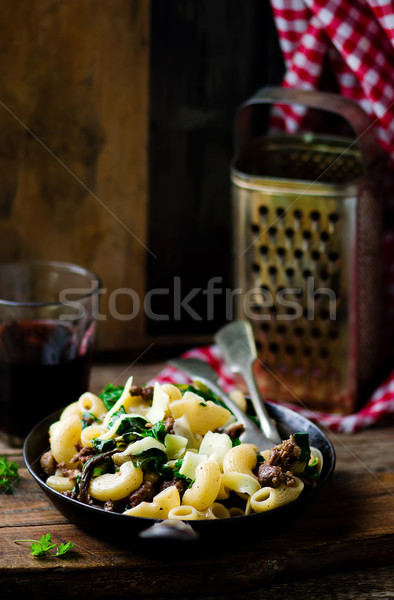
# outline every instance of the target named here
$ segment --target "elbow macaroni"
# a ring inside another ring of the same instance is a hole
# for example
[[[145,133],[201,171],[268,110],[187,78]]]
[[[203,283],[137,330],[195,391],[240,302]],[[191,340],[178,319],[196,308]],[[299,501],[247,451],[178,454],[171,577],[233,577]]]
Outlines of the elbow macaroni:
[[[155,384],[153,398],[150,403],[142,396],[130,396],[131,376],[108,407],[100,396],[87,392],[64,409],[58,421],[52,424],[49,431],[51,450],[57,466],[55,473],[47,478],[47,484],[60,493],[77,494],[79,488],[75,481],[84,477],[85,467],[77,452],[82,446],[89,463],[89,457],[97,458],[89,476],[87,490],[94,505],[101,506],[108,501],[119,502],[119,512],[128,516],[191,521],[229,518],[273,510],[298,498],[304,487],[303,481],[296,476],[303,464],[297,460],[292,467],[293,485],[284,483],[276,487],[259,484],[259,463],[270,460],[270,450],[259,453],[255,445],[248,443],[235,443],[225,431],[226,424],[234,418],[229,410],[198,393],[170,384]],[[312,447],[309,468],[315,467],[318,474],[322,468],[322,455],[318,449]],[[91,413],[92,419],[86,419],[86,413]],[[160,487],[163,480],[167,480],[166,486]],[[144,489],[151,491],[144,496]]]

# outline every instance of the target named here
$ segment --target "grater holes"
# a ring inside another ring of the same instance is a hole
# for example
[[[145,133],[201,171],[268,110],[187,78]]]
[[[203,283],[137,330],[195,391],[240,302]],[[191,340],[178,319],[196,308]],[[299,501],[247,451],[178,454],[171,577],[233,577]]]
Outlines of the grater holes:
[[[294,252],[294,257],[297,259],[302,259],[303,255],[303,251],[300,249],[296,249]]]
[[[271,226],[268,228],[268,232],[269,236],[274,237],[277,233],[277,228],[275,226]]]
[[[311,329],[311,337],[314,339],[319,339],[321,336],[322,335],[320,329],[316,327],[315,327]]]
[[[295,271],[293,268],[289,267],[287,269],[286,267],[285,273],[288,278],[291,279],[294,277]]]
[[[305,357],[310,357],[312,354],[312,348],[308,346],[304,347],[302,352]]]
[[[276,213],[278,217],[279,218],[283,218],[285,214],[285,209],[281,208],[283,207],[278,207],[276,211]]]
[[[283,247],[279,247],[278,249],[277,247],[277,254],[279,258],[284,258],[285,254],[286,256],[286,251]]]
[[[330,252],[328,255],[329,261],[333,263],[335,263],[339,258],[339,254],[335,252]]]
[[[271,353],[276,354],[279,352],[279,345],[275,342],[271,342],[268,347],[268,349]]]
[[[294,330],[294,335],[297,337],[302,337],[304,334],[304,330],[303,328],[298,326]]]
[[[315,211],[317,210],[310,212],[310,217],[312,221],[317,222],[320,220],[320,215],[319,211]]]
[[[329,319],[330,315],[330,313],[328,309],[322,309],[320,312],[320,317],[323,321],[327,321]]]
[[[335,330],[330,330],[327,336],[329,340],[333,341],[337,340],[339,336],[337,331]]]
[[[325,347],[323,347],[319,350],[319,354],[321,358],[326,359],[328,358],[330,354],[329,350]]]
[[[299,209],[295,209],[297,210],[294,210],[293,214],[296,219],[299,220],[301,219],[303,215],[301,210]]]
[[[303,239],[306,240],[310,240],[312,235],[310,231],[308,230],[304,230],[302,234]]]
[[[328,271],[324,269],[324,270],[321,271],[320,276],[321,280],[324,282],[328,281],[329,279],[329,275]]]
[[[257,263],[252,263],[251,268],[254,273],[259,273],[260,271],[260,265]]]
[[[297,309],[294,307],[290,307],[290,306],[286,308],[286,314],[292,317],[296,317],[297,315]]]
[[[259,248],[260,254],[264,257],[266,257],[268,254],[269,249],[268,246],[264,245],[263,245]]]
[[[260,329],[265,333],[268,333],[270,329],[270,324],[267,322],[265,322],[260,325]]]
[[[309,269],[304,269],[302,273],[304,278],[307,279],[312,276],[312,271]]]
[[[339,215],[335,212],[333,212],[328,215],[328,217],[329,221],[334,224],[338,222],[339,218]]]
[[[278,270],[276,266],[275,265],[271,265],[268,270],[269,274],[274,277],[275,276],[277,275]]]
[[[260,229],[259,225],[254,223],[252,223],[250,227],[251,231],[251,232],[253,235],[257,235],[259,233]]]
[[[281,324],[277,326],[277,333],[280,335],[284,335],[286,333],[287,329],[285,325]]]
[[[320,238],[322,242],[327,242],[329,239],[329,233],[325,231],[322,231],[320,234]]]
[[[290,228],[287,228],[285,231],[285,235],[289,240],[293,239],[294,235],[294,230]]]
[[[318,250],[314,250],[311,252],[311,256],[312,260],[317,261],[318,261],[320,257],[320,252]]]
[[[294,345],[292,344],[287,344],[285,348],[285,353],[288,355],[292,356],[296,353],[296,349]]]
[[[268,214],[268,210],[267,206],[261,205],[258,210],[259,210],[259,214],[263,217],[264,217]]]

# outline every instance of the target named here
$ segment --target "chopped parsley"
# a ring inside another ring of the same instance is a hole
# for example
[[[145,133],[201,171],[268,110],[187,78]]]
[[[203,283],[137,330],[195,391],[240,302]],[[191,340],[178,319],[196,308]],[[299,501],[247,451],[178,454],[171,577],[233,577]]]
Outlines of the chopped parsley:
[[[13,494],[13,485],[20,482],[18,471],[19,467],[17,463],[13,461],[8,462],[7,457],[3,456],[5,457],[0,457],[0,488],[5,488],[5,494]]]
[[[39,556],[37,557],[46,556],[64,556],[66,553],[75,548],[75,544],[69,542],[57,544],[52,542],[50,533],[44,535],[38,540],[32,540],[28,539],[20,540],[15,540],[14,543],[19,543],[26,542],[31,543],[30,550],[32,556]],[[51,550],[56,548],[56,552],[51,552]]]

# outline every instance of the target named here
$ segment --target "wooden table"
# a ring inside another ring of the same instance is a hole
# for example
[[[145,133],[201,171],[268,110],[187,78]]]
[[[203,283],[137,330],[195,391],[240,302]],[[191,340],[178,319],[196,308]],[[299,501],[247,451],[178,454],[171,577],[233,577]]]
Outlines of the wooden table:
[[[130,549],[120,548],[103,542],[78,529],[53,508],[24,467],[21,450],[0,446],[0,455],[6,455],[20,464],[21,481],[12,495],[0,495],[0,599],[13,598],[134,598],[223,599],[235,596],[238,600],[255,599],[355,599],[392,598],[394,594],[394,447],[393,427],[387,426],[353,435],[330,434],[337,453],[337,467],[332,479],[309,507],[285,531],[268,537],[244,546],[238,542],[219,556],[213,547],[196,554],[183,549],[179,554],[152,556],[139,552],[137,542],[130,540]],[[128,375],[134,373],[136,384],[143,384],[157,373],[162,365],[158,364],[129,367],[125,364],[94,366],[91,390],[97,392],[109,381],[124,384]],[[14,544],[14,540],[27,538],[38,539],[49,531],[56,542],[71,540],[77,545],[77,551],[62,558],[38,558],[30,556],[29,545]]]

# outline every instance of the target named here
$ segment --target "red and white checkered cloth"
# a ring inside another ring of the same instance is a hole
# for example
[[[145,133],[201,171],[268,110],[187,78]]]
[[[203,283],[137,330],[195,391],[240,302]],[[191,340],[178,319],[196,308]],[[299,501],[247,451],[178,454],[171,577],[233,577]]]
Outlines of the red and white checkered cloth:
[[[328,414],[314,411],[289,403],[280,403],[302,414],[312,421],[332,431],[352,433],[378,423],[390,416],[394,417],[394,376],[386,381],[375,393],[367,404],[356,414],[344,416],[336,414]],[[197,358],[205,361],[211,365],[219,375],[219,384],[226,393],[238,388],[234,376],[225,364],[217,347],[213,345],[189,350],[182,354],[182,358]],[[166,366],[153,380],[162,383],[189,383],[190,379],[172,366]]]
[[[394,160],[394,3],[389,0],[271,0],[272,7],[286,68],[283,86],[305,89],[320,89],[324,83],[322,79],[324,62],[326,58],[330,61],[341,94],[358,102],[374,122],[378,140],[389,156]],[[292,132],[298,129],[306,112],[303,107],[281,107],[287,131]]]

